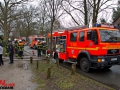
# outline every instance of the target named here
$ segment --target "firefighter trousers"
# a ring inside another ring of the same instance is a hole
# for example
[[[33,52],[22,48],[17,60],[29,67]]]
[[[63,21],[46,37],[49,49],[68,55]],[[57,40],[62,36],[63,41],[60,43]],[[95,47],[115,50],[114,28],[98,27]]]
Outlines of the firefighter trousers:
[[[21,59],[23,56],[23,51],[18,51],[18,55]]]
[[[14,63],[13,56],[13,54],[9,54],[10,62],[10,63]]]
[[[37,56],[40,57],[41,57],[41,51],[43,50],[39,49],[37,51]]]
[[[44,48],[42,51],[42,54],[46,55],[46,50]]]
[[[15,48],[15,55],[17,58],[18,54],[18,50],[19,49]]]
[[[4,63],[2,58],[2,54],[0,54],[0,65],[4,65]]]

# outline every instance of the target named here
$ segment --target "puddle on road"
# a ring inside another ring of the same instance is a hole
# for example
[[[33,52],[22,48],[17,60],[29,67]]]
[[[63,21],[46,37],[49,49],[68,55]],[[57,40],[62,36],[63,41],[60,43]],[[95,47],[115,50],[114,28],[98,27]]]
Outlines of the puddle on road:
[[[27,63],[23,63],[23,69],[26,70],[28,69],[28,64]]]
[[[27,70],[29,65],[27,61],[23,61],[23,62],[17,64],[16,66],[19,68],[24,68],[22,69]]]
[[[18,63],[16,66],[19,68],[23,68],[23,64],[22,63]]]
[[[27,90],[32,90],[29,88],[27,88]]]

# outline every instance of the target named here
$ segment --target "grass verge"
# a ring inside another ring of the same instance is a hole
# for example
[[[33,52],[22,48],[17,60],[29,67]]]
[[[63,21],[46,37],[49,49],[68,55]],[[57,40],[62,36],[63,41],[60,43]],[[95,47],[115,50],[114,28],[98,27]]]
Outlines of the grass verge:
[[[61,67],[57,67],[57,65],[56,64],[52,64],[51,73],[51,78],[49,79],[47,79],[47,71],[49,66],[46,62],[42,61],[39,61],[39,67],[40,68],[36,69],[36,62],[34,61],[33,65],[31,65],[33,73],[34,73],[34,77],[33,82],[37,82],[39,85],[36,90],[42,90],[40,89],[45,90],[114,90],[114,89],[107,86],[98,82],[97,82],[82,75],[77,73],[73,75],[71,75],[71,71],[65,68]]]

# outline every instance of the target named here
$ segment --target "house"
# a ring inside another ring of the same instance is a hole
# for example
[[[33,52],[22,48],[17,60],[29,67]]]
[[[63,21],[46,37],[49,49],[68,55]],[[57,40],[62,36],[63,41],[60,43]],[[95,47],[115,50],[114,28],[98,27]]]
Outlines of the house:
[[[115,20],[114,22],[113,20],[113,24],[118,27],[119,31],[120,29],[120,14]]]

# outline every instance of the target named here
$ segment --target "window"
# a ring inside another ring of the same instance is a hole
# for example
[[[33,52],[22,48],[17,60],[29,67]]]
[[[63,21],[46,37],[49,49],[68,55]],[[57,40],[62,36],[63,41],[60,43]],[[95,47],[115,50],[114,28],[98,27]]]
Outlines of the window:
[[[61,36],[60,43],[60,44],[64,44],[66,40],[66,36]]]
[[[99,44],[98,43],[98,34],[96,30],[92,30],[92,38],[91,38],[95,45]]]
[[[29,44],[33,43],[32,42],[32,38],[29,38],[28,41]]]
[[[84,41],[84,37],[85,33],[84,32],[80,32],[80,41]]]
[[[60,39],[66,39],[66,36],[60,36]]]
[[[120,24],[118,24],[118,29],[120,29]]]
[[[56,37],[56,44],[59,44],[60,42],[60,37]]]
[[[55,43],[55,37],[52,37],[52,42]]]
[[[55,39],[55,37],[52,37],[52,39]]]
[[[117,30],[106,30],[100,29],[100,33],[101,41],[104,42],[120,42],[120,32]]]
[[[35,41],[40,40],[40,38],[35,38]]]
[[[66,39],[66,36],[63,36],[63,39]]]
[[[70,36],[70,41],[77,41],[77,32],[73,32],[75,33],[71,33]]]
[[[92,31],[90,29],[87,33],[87,40],[91,40]]]
[[[60,52],[65,52],[66,44],[66,36],[61,36],[60,39]]]

